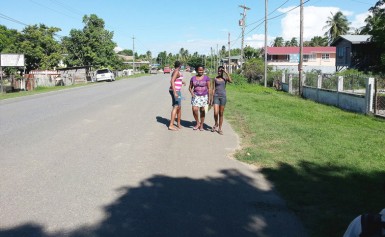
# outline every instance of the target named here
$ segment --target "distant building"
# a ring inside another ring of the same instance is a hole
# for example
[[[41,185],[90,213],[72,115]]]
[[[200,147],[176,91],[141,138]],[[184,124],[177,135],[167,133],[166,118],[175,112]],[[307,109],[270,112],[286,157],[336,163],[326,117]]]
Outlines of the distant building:
[[[148,65],[150,68],[150,62],[148,61],[137,61],[133,62],[133,56],[129,56],[123,55],[118,54],[118,57],[122,59],[123,59],[123,63],[125,64],[132,65],[130,66],[134,65],[135,67],[135,71],[139,71],[139,68],[143,65]]]
[[[336,59],[336,70],[339,71],[346,69],[353,68],[351,69],[365,70],[370,69],[371,66],[374,65],[378,57],[374,43],[370,42],[371,35],[341,35],[334,40],[331,45],[336,47],[337,58]]]
[[[222,58],[221,61],[221,65],[225,67],[227,71],[232,72],[234,72],[241,67],[241,56],[239,55],[235,56],[230,56],[230,69],[229,66],[229,57]]]
[[[333,73],[337,70],[335,69],[336,55],[336,47],[303,47],[303,70],[305,71],[320,70],[324,73]],[[287,70],[290,72],[298,72],[298,70],[300,47],[267,47],[267,64],[277,70]]]

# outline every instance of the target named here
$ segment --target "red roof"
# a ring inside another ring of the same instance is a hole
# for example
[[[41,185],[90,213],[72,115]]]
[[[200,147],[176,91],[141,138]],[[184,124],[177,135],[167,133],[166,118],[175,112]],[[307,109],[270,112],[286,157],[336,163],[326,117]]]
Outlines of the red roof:
[[[267,47],[267,54],[272,55],[284,55],[295,54],[299,54],[300,48],[301,47]],[[336,53],[336,47],[303,47],[303,54],[323,53]]]

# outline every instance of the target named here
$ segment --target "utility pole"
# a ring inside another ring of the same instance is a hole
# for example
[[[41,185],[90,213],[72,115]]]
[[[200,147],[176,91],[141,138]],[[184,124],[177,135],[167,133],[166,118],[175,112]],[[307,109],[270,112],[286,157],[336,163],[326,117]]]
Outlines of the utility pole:
[[[298,67],[299,75],[299,95],[302,96],[302,82],[303,64],[303,0],[300,0],[300,40],[299,45],[300,43],[299,63]]]
[[[231,75],[231,61],[230,56],[231,58],[230,49],[230,31],[228,34],[228,71]]]
[[[133,38],[133,59],[132,63],[133,67],[133,75],[135,71],[135,42],[134,44],[135,40],[135,37],[133,36],[132,40]]]
[[[216,70],[219,66],[219,61],[220,63],[219,55],[218,44],[217,44],[216,59],[217,59],[216,62]]]
[[[244,35],[246,24],[246,11],[249,10],[250,10],[250,8],[245,6],[246,5],[239,5],[239,7],[243,8],[243,13],[241,13],[242,17],[242,18],[239,22],[239,24],[242,28],[242,33],[241,50],[241,63],[243,63],[244,55]]]
[[[268,27],[267,20],[268,4],[268,0],[265,0],[265,37],[264,42],[265,46],[264,53],[264,87],[267,87],[267,41]]]

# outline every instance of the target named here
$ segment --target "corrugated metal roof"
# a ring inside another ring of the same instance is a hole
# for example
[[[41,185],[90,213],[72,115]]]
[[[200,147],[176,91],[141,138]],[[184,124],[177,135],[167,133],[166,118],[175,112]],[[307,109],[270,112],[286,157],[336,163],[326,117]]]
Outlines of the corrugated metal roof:
[[[300,47],[267,47],[267,53],[270,55],[282,55],[295,54],[299,54],[300,50]],[[303,54],[323,53],[336,53],[336,47],[303,47]]]
[[[359,44],[365,42],[369,42],[369,41],[372,36],[370,35],[340,35],[332,44],[332,45],[336,42],[341,38],[342,38],[349,41],[353,44]]]

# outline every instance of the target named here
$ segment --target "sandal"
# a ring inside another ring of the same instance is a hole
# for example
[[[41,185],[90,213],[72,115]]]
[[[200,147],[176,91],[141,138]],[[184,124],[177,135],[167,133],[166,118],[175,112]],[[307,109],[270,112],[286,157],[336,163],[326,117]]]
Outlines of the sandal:
[[[217,126],[214,125],[211,130],[211,132],[213,132],[217,131]]]
[[[217,134],[223,135],[223,131],[221,130],[216,131],[219,133]]]
[[[168,130],[173,131],[178,131],[178,129],[174,127],[168,127]]]
[[[198,124],[192,128],[194,129],[192,130],[197,130],[200,126],[200,124]]]

